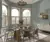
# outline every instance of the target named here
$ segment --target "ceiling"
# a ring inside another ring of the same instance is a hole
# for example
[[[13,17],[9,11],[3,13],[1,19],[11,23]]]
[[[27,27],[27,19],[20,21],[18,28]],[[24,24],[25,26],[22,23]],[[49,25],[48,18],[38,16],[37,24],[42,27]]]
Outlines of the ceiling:
[[[32,4],[40,0],[22,0],[28,3],[26,4]],[[8,0],[11,2],[16,3],[20,1],[21,0]],[[4,2],[6,1],[2,0],[2,3],[6,3]]]
[[[28,3],[28,4],[32,4],[33,3],[32,0],[22,0],[24,1]],[[14,3],[16,3],[20,1],[21,0],[8,0]]]

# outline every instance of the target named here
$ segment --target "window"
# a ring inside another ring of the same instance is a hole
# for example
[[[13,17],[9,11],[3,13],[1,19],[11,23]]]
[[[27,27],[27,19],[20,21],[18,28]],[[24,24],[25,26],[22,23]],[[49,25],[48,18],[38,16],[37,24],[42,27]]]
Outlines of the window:
[[[7,7],[4,5],[2,5],[2,27],[8,26],[7,25]]]
[[[7,7],[4,5],[2,5],[2,16],[7,15]]]
[[[30,10],[24,10],[23,13],[23,17],[26,16],[24,17],[31,16],[31,14]]]
[[[19,16],[19,11],[16,9],[12,9],[11,14],[11,16]]]
[[[23,11],[23,16],[24,24],[30,24],[30,21],[31,11],[27,9]]]
[[[12,23],[13,24],[19,24],[19,11],[16,9],[12,9],[11,11]]]

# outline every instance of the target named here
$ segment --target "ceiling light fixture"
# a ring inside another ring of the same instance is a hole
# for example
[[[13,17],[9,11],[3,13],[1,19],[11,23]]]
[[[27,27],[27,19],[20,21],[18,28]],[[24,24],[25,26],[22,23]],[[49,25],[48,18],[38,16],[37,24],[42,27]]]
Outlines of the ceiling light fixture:
[[[27,5],[27,2],[22,1],[24,0],[19,0],[21,1],[17,2],[18,7],[19,6],[23,6]]]

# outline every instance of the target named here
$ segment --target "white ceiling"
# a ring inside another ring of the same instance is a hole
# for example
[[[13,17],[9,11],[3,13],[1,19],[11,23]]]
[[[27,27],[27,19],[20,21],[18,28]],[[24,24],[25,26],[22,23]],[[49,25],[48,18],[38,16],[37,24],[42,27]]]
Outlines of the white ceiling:
[[[28,4],[32,4],[33,3],[32,0],[22,0],[24,1],[28,3]],[[21,0],[8,0],[15,3],[16,3],[20,1]]]
[[[40,0],[22,0],[28,3],[29,4],[31,4]],[[20,1],[21,0],[9,0],[9,1],[16,3]]]
[[[40,0],[22,0],[24,1],[28,3],[28,4],[32,4]],[[20,1],[21,0],[8,0],[11,2],[16,3]],[[5,2],[3,1],[2,1],[3,3]]]

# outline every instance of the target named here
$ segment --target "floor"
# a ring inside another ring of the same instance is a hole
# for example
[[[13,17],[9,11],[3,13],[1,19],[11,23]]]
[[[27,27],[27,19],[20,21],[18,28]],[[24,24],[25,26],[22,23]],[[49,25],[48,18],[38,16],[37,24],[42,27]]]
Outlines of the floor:
[[[39,40],[37,41],[36,39],[32,39],[31,37],[30,41],[27,37],[24,41],[27,42],[50,42],[50,34],[43,33],[39,33]],[[13,40],[10,39],[6,42],[17,42],[15,41],[12,39]],[[5,42],[1,39],[0,37],[0,42]]]

